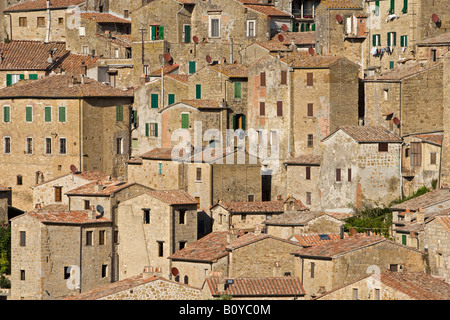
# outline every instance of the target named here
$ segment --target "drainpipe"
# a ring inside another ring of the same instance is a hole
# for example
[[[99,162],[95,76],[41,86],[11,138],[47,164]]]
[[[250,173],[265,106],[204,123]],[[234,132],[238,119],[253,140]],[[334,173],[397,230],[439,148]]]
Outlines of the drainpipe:
[[[80,238],[79,261],[79,293],[81,293],[82,289],[82,255],[83,237],[83,225],[80,225]]]
[[[8,40],[13,40],[13,36],[12,31],[13,31],[12,24],[12,17],[10,13],[6,13],[4,14],[9,16],[10,35],[10,39]]]
[[[177,43],[179,43],[179,23],[178,16],[180,12],[184,9],[184,4],[182,4],[182,6],[178,12],[176,14],[176,18],[177,34]]]
[[[47,13],[47,28],[46,32],[45,43],[48,43],[50,41],[51,27],[51,20],[50,5],[50,1],[48,0],[46,1]]]
[[[288,92],[288,99],[289,103],[288,108],[288,119],[289,123],[288,134],[288,157],[291,158],[291,145],[292,125],[292,120],[291,115],[292,109],[291,111],[292,105],[291,97],[292,83],[292,76],[293,68],[289,68],[288,73],[289,77]]]

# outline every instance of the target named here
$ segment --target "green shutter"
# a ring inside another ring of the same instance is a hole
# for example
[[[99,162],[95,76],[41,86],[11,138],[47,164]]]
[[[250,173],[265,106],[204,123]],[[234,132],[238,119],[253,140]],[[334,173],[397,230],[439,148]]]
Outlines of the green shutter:
[[[32,122],[32,107],[28,106],[26,108],[26,122]]]
[[[372,44],[373,46],[377,46],[377,36],[375,33],[372,37]]]
[[[402,243],[403,245],[407,245],[407,236],[403,234],[402,237]]]
[[[393,36],[393,44],[391,45],[396,46],[396,32],[392,32]]]
[[[66,108],[64,107],[59,107],[59,113],[58,111],[59,117],[59,122],[66,122]]]
[[[151,108],[158,108],[159,95],[157,94],[151,94]]]
[[[158,174],[162,174],[162,163],[158,163]]]
[[[29,74],[29,79],[32,80],[37,80],[38,79],[38,75],[36,74]]]
[[[241,115],[241,128],[242,130],[246,130],[246,119],[245,115]]]
[[[6,122],[10,122],[10,107],[8,106],[4,106],[3,109],[3,121]]]
[[[394,61],[390,61],[389,64],[390,69],[393,69],[394,67]]]
[[[137,124],[137,120],[138,122],[137,117],[137,110],[133,110],[133,124]]]
[[[390,14],[394,14],[395,8],[395,0],[390,0],[390,7],[389,12]]]
[[[196,99],[201,99],[201,84],[196,84]]]
[[[234,85],[234,98],[237,99],[241,99],[241,82],[235,82]]]
[[[390,36],[391,32],[388,32],[387,35],[387,46],[391,46],[391,37]]]
[[[151,26],[151,40],[156,40],[156,26]]]
[[[296,32],[300,31],[298,29],[298,25],[294,20],[292,23],[292,32]]]
[[[19,77],[20,80],[23,80],[24,78],[24,74],[20,74]]]
[[[159,26],[159,38],[160,40],[164,39],[164,28],[163,26]]]
[[[154,123],[154,132],[155,132],[154,136],[157,137],[158,137],[158,123]]]
[[[189,128],[189,114],[185,113],[181,114],[181,122],[182,128],[187,129]]]
[[[168,105],[170,105],[174,103],[175,101],[175,94],[168,94]]]
[[[377,16],[379,15],[379,2],[381,1],[375,1],[375,9],[374,13],[376,17]]]
[[[149,137],[149,123],[146,123],[145,126],[145,136],[148,137]]]
[[[311,26],[311,31],[315,31],[315,24],[314,22]]]
[[[192,74],[196,72],[196,62],[194,61],[189,61],[189,74]]]
[[[6,85],[9,86],[12,84],[12,76],[11,74],[7,74],[6,77]]]
[[[185,39],[185,43],[190,43],[191,33],[191,26],[189,25],[185,25],[184,27]]]
[[[403,13],[407,13],[408,9],[408,0],[404,0],[403,3],[403,7],[401,11]]]
[[[121,105],[116,105],[116,121],[123,121],[123,106]]]
[[[237,128],[237,117],[238,116],[234,115],[232,117],[232,127],[235,131]]]
[[[301,23],[300,26],[300,32],[302,32],[306,31],[306,24],[305,23]]]
[[[51,113],[52,107],[48,106],[46,106],[45,109],[45,122],[51,122]]]

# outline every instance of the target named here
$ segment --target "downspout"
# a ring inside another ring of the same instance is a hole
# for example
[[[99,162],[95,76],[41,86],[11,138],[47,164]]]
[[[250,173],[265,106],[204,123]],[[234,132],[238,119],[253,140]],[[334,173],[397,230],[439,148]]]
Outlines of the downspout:
[[[400,199],[403,200],[403,179],[402,175],[403,159],[403,147],[405,144],[403,141],[400,145],[400,164],[399,168],[400,186]],[[401,139],[403,140],[403,138]]]
[[[46,32],[45,43],[48,43],[50,41],[51,25],[51,20],[50,5],[50,1],[48,0],[46,1],[47,13],[47,28]]]
[[[12,18],[11,13],[6,13],[4,14],[9,16],[10,35],[10,39],[8,40],[13,40],[13,36],[12,31],[13,31],[12,24]]]
[[[182,4],[182,6],[178,12],[176,14],[176,18],[177,34],[177,43],[179,43],[179,21],[178,16],[180,12],[184,9],[184,4]]]
[[[81,223],[80,228],[80,238],[79,261],[79,293],[81,293],[82,281],[82,254],[83,236],[83,226]]]
[[[288,72],[289,76],[288,93],[288,99],[289,103],[288,108],[288,120],[289,124],[288,133],[288,157],[291,158],[291,147],[292,127],[292,118],[291,114],[292,110],[292,97],[291,93],[292,87],[292,76],[293,68],[289,68]]]
[[[83,165],[82,161],[83,157],[82,152],[82,114],[82,107],[81,98],[79,98],[79,137],[79,168],[80,172],[83,171]]]
[[[330,10],[329,8],[327,9],[328,13],[328,46],[327,44],[328,48],[328,52],[329,54],[331,50],[330,49],[331,44],[330,43]]]

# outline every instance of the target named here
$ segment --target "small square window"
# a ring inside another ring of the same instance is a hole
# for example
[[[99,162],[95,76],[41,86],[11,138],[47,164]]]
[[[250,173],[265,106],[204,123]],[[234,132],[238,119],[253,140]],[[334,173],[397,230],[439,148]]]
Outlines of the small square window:
[[[86,231],[86,246],[92,246],[93,244],[93,231]]]
[[[378,151],[381,152],[387,152],[388,150],[388,143],[378,143]]]
[[[143,223],[146,224],[150,224],[150,210],[148,209],[143,209]]]
[[[101,275],[102,273],[101,277],[104,278],[107,276],[107,265],[102,265],[101,270]]]

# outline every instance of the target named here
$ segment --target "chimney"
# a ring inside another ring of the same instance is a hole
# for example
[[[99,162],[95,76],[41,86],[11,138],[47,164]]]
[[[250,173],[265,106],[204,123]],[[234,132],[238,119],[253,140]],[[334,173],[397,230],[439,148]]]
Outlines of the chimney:
[[[87,73],[87,66],[86,66],[84,61],[82,61],[80,69],[80,74],[82,75],[86,75]]]
[[[263,227],[261,224],[257,224],[256,226],[255,224],[254,235],[260,235],[262,233]]]
[[[352,228],[349,229],[350,236],[355,236],[357,234],[356,229]]]
[[[96,212],[95,206],[91,204],[90,209],[88,213],[88,219],[91,220],[95,220],[97,215]]]
[[[282,275],[281,265],[280,261],[276,261],[274,262],[273,273],[273,277],[281,277]]]
[[[238,231],[235,229],[229,229],[227,235],[227,242],[228,244],[237,239],[238,237]]]
[[[406,210],[404,214],[404,221],[407,222],[411,222],[411,216],[412,214],[409,209],[406,209]]]
[[[143,279],[147,279],[153,277],[154,273],[153,272],[153,267],[149,266],[145,266],[143,271],[143,275],[142,277]]]
[[[423,211],[423,208],[421,207],[419,207],[419,210],[416,214],[416,222],[419,223],[424,223],[424,215],[425,215]]]
[[[340,239],[343,239],[344,237],[344,225],[341,225],[340,228]]]

